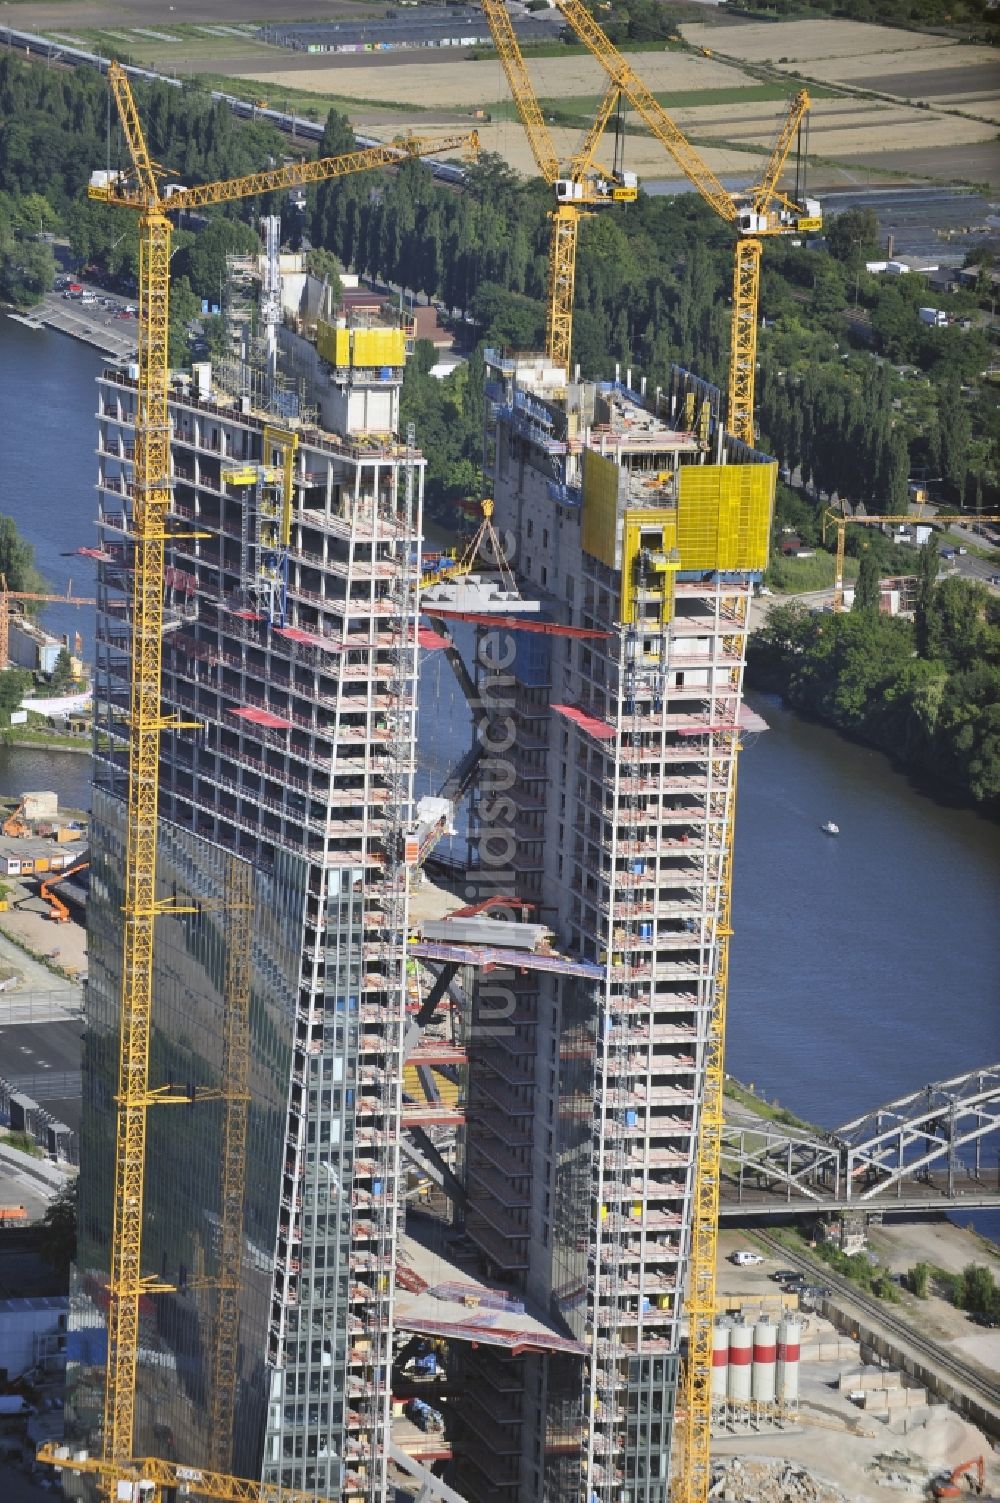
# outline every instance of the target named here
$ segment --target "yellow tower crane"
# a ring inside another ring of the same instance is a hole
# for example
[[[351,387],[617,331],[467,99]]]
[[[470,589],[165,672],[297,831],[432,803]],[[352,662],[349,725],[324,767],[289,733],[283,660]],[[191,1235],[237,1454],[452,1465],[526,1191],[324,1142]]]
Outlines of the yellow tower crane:
[[[884,524],[938,524],[961,523],[972,525],[981,522],[1000,523],[1000,515],[983,515],[966,513],[902,514],[865,516],[850,516],[828,508],[823,515],[823,538],[825,542],[828,526],[836,526],[837,534],[833,609],[838,613],[844,610],[846,531],[847,525],[880,526]]]
[[[550,214],[551,225],[546,316],[546,353],[553,364],[564,368],[569,376],[577,243],[580,217],[610,203],[635,201],[638,191],[635,177],[617,166],[608,174],[594,167],[593,158],[622,91],[616,81],[608,87],[595,118],[567,171],[563,174],[504,0],[482,0],[483,10],[540,175],[555,192],[556,205]]]
[[[188,1098],[150,1084],[154,920],[161,913],[190,911],[156,896],[158,767],[160,732],[182,723],[162,713],[160,701],[165,543],[170,500],[168,382],[170,212],[243,199],[294,186],[322,181],[440,151],[479,148],[475,132],[431,139],[411,137],[337,157],[296,164],[212,184],[160,192],[161,169],[151,159],[125,69],[113,62],[108,71],[132,167],[126,172],[95,172],[89,191],[91,198],[133,210],[139,217],[138,375],[133,470],[133,531],[132,641],[127,818],[115,1167],[102,1456],[75,1466],[97,1474],[110,1499],[118,1497],[118,1483],[141,1478],[155,1489],[186,1478],[192,1490],[199,1472],[173,1467],[171,1483],[156,1462],[133,1463],[140,1296],[170,1287],[141,1271],[148,1109]],[[263,1497],[260,1485],[215,1474],[213,1497]],[[56,1452],[48,1449],[43,1459],[59,1462]]]
[[[811,104],[806,90],[801,91],[792,102],[759,185],[738,196],[726,189],[620,52],[614,46],[580,0],[554,0],[572,29],[603,66],[613,84],[622,92],[712,209],[736,231],[727,422],[730,432],[748,444],[754,443],[754,392],[762,237],[816,231],[822,226],[818,200],[796,200],[780,192],[777,186],[792,146]]]

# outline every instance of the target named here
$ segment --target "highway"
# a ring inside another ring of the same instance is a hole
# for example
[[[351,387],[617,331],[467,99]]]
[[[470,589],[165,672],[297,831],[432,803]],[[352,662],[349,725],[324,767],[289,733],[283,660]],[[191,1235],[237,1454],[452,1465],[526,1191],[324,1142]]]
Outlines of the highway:
[[[948,1379],[971,1397],[995,1410],[1000,1426],[1000,1380],[974,1364],[964,1361],[946,1348],[924,1336],[893,1311],[894,1307],[869,1294],[816,1259],[790,1250],[785,1243],[764,1232],[756,1232],[756,1239],[781,1263],[804,1273],[811,1282],[819,1282],[832,1290],[832,1298],[827,1301],[848,1313],[853,1312],[866,1318],[870,1325],[903,1346],[927,1366]]]

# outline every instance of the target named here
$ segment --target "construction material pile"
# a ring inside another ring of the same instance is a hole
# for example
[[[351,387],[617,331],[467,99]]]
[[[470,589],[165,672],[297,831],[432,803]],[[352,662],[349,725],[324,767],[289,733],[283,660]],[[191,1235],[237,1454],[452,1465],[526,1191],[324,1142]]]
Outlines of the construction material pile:
[[[797,1464],[778,1459],[742,1460],[735,1458],[713,1467],[713,1478],[708,1497],[721,1503],[847,1503],[846,1495],[833,1485],[818,1478]]]

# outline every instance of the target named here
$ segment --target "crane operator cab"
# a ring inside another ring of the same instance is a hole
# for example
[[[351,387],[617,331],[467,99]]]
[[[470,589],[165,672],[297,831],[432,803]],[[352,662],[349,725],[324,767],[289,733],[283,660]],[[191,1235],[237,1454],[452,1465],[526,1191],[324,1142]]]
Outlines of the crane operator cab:
[[[606,175],[596,175],[585,179],[561,178],[556,180],[555,187],[557,203],[565,204],[593,205],[608,202],[634,202],[638,196],[638,179],[635,173],[622,171]]]

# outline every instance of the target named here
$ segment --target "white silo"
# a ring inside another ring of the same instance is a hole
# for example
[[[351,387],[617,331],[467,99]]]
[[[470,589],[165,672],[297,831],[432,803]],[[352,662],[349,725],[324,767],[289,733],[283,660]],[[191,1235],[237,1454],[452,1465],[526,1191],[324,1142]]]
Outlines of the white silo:
[[[742,1323],[734,1323],[730,1335],[728,1377],[728,1395],[731,1402],[744,1406],[749,1403],[751,1396],[751,1383],[753,1328]]]
[[[798,1403],[801,1326],[796,1319],[789,1317],[782,1320],[778,1330],[776,1357],[776,1395],[778,1403],[785,1408],[793,1407]]]
[[[727,1396],[728,1374],[731,1322],[725,1318],[714,1324],[713,1337],[711,1387],[711,1400],[713,1408],[721,1408],[725,1403]]]
[[[753,1401],[770,1405],[775,1402],[775,1373],[777,1330],[773,1323],[767,1318],[763,1318],[755,1325],[753,1335],[752,1394]]]

